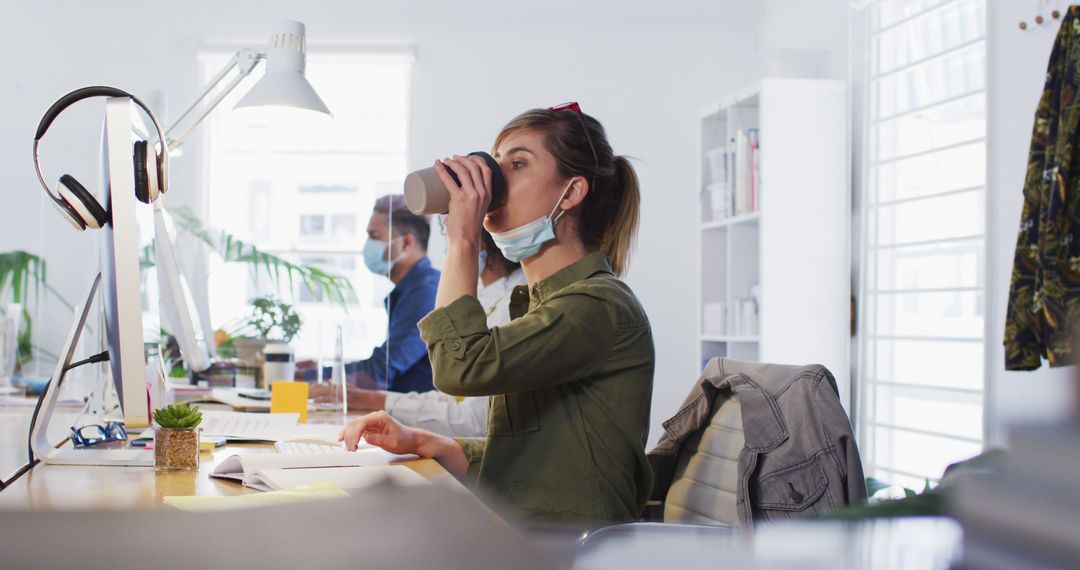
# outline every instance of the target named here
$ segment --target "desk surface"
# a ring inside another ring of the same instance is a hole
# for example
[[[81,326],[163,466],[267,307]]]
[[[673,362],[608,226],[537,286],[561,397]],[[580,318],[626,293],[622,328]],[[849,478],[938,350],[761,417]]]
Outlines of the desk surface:
[[[725,559],[733,567],[760,568],[883,568],[912,569],[947,568],[956,562],[960,551],[960,529],[955,523],[945,520],[910,520],[900,519],[851,524],[807,521],[767,526],[749,537],[726,529],[672,525],[616,526],[592,535],[583,548],[557,535],[540,535],[540,545],[566,564],[573,559],[575,569],[652,566],[698,567]],[[151,467],[109,467],[38,465],[0,493],[0,524],[5,511],[25,509],[36,511],[102,509],[111,511],[156,509],[166,496],[226,496],[258,492],[228,480],[209,478],[214,465],[234,454],[274,452],[270,445],[227,445],[202,455],[198,472],[157,472]],[[25,461],[26,430],[32,408],[0,406],[0,466],[5,477]],[[481,538],[474,534],[452,535],[458,529],[461,512],[455,512],[451,528],[427,529],[429,538],[447,543],[436,547],[426,541],[415,551],[444,561],[447,549],[457,546],[467,551],[464,560],[492,549],[485,530]],[[370,560],[375,544],[393,553],[391,560],[401,564],[402,549],[413,546],[395,529],[388,529],[384,520],[367,520],[374,525],[358,534],[366,538],[353,544]],[[403,462],[427,479],[462,489],[461,485],[432,459]],[[65,410],[63,420],[57,415],[50,431],[53,441],[59,441],[79,410]],[[490,517],[500,523],[489,532],[503,532],[507,526],[493,513]],[[72,549],[70,540],[54,553],[57,557]],[[325,421],[333,416],[314,415],[312,419]],[[95,523],[89,531],[102,530]],[[474,567],[485,566],[474,559]],[[487,567],[504,567],[499,562]]]
[[[37,509],[152,508],[161,505],[165,496],[226,496],[259,492],[242,486],[235,481],[212,478],[208,475],[218,463],[235,454],[275,452],[272,445],[227,445],[200,455],[199,471],[183,472],[158,472],[152,467],[121,467],[50,465],[40,464],[0,492],[0,509],[33,508]],[[26,462],[26,439],[32,407],[0,408],[0,476],[7,477]],[[431,458],[401,462],[429,480],[460,487],[460,483]],[[50,430],[51,441],[59,441],[79,410],[70,410],[62,417],[55,415]],[[312,421],[325,421],[333,418],[313,415]]]

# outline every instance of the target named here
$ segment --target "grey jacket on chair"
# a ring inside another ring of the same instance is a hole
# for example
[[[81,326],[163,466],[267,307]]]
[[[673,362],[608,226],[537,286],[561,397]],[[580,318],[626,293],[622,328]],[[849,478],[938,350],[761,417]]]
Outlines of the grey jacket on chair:
[[[836,507],[861,503],[866,499],[866,488],[859,454],[849,420],[839,401],[835,379],[825,367],[818,365],[796,366],[714,359],[708,365],[677,414],[663,424],[665,431],[658,444],[648,455],[654,474],[653,499],[663,501],[670,488],[683,445],[688,438],[708,426],[718,394],[728,390],[740,404],[745,444],[738,456],[737,509],[741,526],[750,530],[754,522],[817,515]]]

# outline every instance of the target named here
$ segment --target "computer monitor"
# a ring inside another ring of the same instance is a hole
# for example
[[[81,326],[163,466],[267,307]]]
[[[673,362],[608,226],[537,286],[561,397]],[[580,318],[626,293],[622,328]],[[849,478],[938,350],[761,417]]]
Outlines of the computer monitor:
[[[141,466],[153,465],[153,452],[141,449],[94,448],[90,449],[54,448],[48,438],[48,427],[66,375],[100,286],[111,375],[116,389],[128,433],[148,427],[150,418],[143,322],[138,228],[132,154],[132,101],[125,96],[107,99],[102,139],[99,188],[105,189],[106,209],[110,214],[110,222],[100,231],[102,242],[101,273],[93,281],[84,303],[79,307],[49,385],[42,399],[40,415],[36,415],[31,434],[31,447],[35,456],[46,463],[61,464]]]
[[[150,422],[145,356],[138,226],[132,153],[133,105],[129,98],[108,98],[106,105],[106,119],[103,134],[99,188],[105,189],[106,210],[110,212],[110,221],[101,231],[103,243],[101,250],[102,294],[110,368],[127,429],[131,430],[148,427]]]
[[[157,271],[162,313],[165,319],[166,329],[176,338],[183,359],[191,371],[202,372],[211,367],[211,357],[201,321],[175,247],[176,235],[173,221],[160,198],[154,207],[155,262]]]

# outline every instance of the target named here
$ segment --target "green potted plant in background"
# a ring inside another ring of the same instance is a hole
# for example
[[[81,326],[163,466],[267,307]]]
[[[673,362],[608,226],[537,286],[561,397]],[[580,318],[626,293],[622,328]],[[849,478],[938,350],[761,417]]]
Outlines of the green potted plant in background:
[[[13,374],[18,375],[29,362],[37,355],[53,360],[57,358],[55,354],[32,343],[32,315],[35,306],[39,303],[42,291],[46,292],[57,302],[72,312],[74,307],[46,282],[47,266],[45,260],[34,254],[21,250],[0,252],[0,298],[11,303],[0,304],[0,326],[4,327],[3,342],[0,351],[0,385],[4,385]],[[29,387],[34,391],[42,385],[45,378]]]
[[[154,430],[155,469],[166,471],[186,471],[197,470],[199,466],[199,436],[198,427],[203,417],[196,405],[193,409],[183,404],[172,404],[156,410],[153,415],[157,426]]]
[[[224,231],[205,226],[191,211],[185,208],[169,210],[182,233],[192,237],[227,263],[242,263],[249,267],[253,279],[263,276],[268,277],[278,293],[287,290],[294,294],[298,284],[325,300],[347,309],[349,304],[355,301],[355,291],[347,277],[325,271],[312,265],[295,263],[276,255],[264,251]],[[237,358],[249,366],[262,367],[262,347],[271,342],[290,343],[302,327],[302,321],[294,309],[272,294],[251,300],[251,313],[234,324],[215,331],[214,340],[219,356],[226,358]],[[142,249],[141,266],[147,268],[155,266],[153,243]]]
[[[302,319],[291,305],[271,295],[250,300],[251,312],[221,338],[218,347],[219,355],[236,358],[251,366],[262,367],[262,350],[270,343],[290,343],[299,332],[302,326]]]

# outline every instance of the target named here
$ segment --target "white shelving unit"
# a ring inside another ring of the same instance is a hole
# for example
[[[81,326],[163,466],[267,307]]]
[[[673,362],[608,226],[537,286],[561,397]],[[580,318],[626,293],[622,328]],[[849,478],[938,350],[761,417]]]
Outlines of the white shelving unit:
[[[835,374],[845,403],[849,368],[850,279],[849,256],[849,133],[846,85],[842,81],[803,79],[763,79],[700,111],[699,150],[700,233],[699,248],[699,355],[701,363],[718,356],[785,364],[824,364]],[[720,195],[709,157],[731,148],[738,132],[756,128],[759,142],[756,209],[742,208],[730,217],[715,217],[712,199]]]

